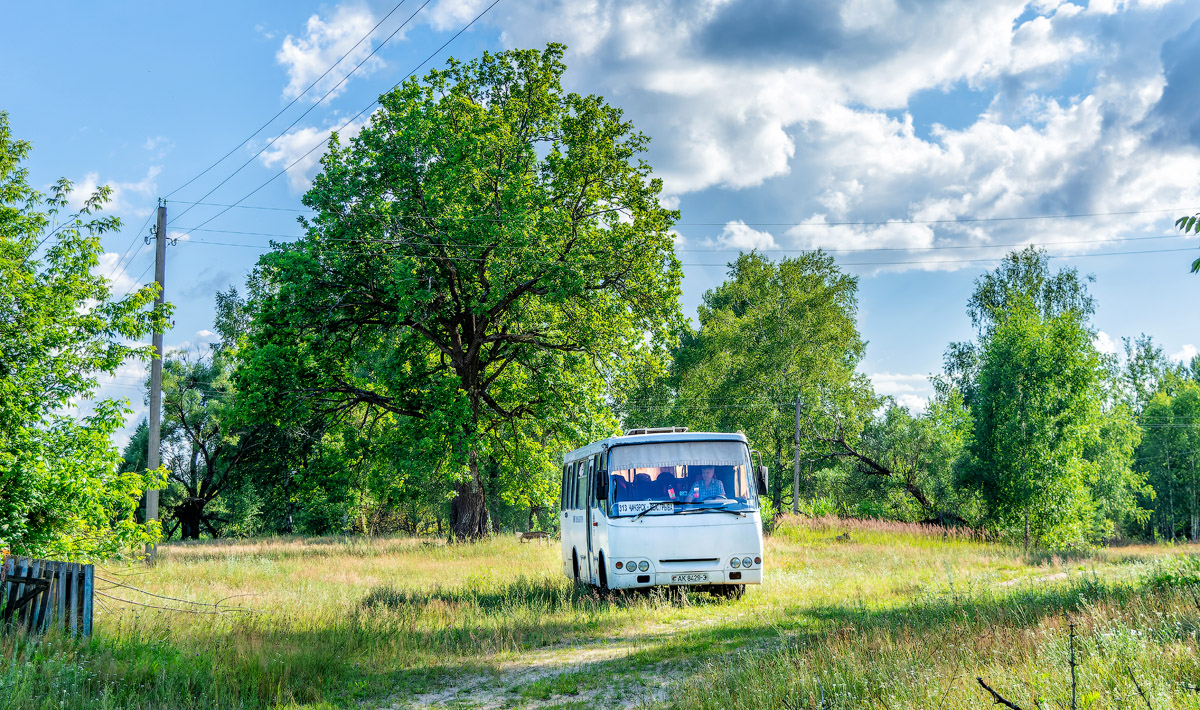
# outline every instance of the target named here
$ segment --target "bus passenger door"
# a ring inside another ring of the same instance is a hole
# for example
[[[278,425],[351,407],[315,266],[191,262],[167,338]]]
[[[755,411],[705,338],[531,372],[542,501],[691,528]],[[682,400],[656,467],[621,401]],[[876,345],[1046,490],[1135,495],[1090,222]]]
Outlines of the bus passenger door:
[[[589,459],[587,463],[587,473],[586,478],[582,478],[581,482],[586,484],[586,497],[584,527],[586,537],[587,577],[588,581],[597,585],[599,581],[594,562],[593,539],[594,522],[593,515],[593,508],[595,504],[594,469],[594,459]]]

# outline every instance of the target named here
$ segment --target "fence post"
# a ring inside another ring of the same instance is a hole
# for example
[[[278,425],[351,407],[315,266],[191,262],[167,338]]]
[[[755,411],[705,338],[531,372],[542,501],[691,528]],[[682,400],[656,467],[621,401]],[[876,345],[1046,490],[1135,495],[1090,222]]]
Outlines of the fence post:
[[[92,632],[93,610],[94,578],[94,565],[88,563],[84,568],[83,600],[83,607],[82,611],[83,617],[83,636],[90,637]]]
[[[59,562],[56,576],[55,597],[55,612],[52,616],[52,624],[56,629],[65,631],[65,615],[67,614],[66,599],[66,588],[67,584],[66,573],[68,564]]]
[[[78,616],[77,612],[79,604],[78,565],[75,563],[68,563],[69,577],[69,597],[66,609],[69,617],[69,630],[72,635],[78,633]]]

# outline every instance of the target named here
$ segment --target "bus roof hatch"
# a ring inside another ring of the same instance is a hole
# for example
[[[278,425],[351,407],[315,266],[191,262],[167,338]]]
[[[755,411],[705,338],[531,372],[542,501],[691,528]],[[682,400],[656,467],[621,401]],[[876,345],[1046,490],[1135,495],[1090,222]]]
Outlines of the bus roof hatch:
[[[663,434],[686,433],[689,427],[653,427],[651,428],[637,428],[628,430],[624,433],[627,436],[651,434]]]

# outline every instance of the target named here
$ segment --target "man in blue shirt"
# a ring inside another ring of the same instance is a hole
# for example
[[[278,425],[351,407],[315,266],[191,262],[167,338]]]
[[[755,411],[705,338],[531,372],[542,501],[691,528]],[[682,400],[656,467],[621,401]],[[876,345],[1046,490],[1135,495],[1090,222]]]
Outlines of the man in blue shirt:
[[[701,501],[727,497],[722,482],[714,478],[716,468],[712,466],[704,466],[701,470],[701,477],[692,486],[688,496],[688,501]]]

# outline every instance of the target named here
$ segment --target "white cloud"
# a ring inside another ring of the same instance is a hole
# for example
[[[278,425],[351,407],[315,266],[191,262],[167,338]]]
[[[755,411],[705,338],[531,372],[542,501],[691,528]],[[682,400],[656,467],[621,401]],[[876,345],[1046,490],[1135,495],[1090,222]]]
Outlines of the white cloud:
[[[287,172],[289,186],[293,192],[300,193],[306,192],[319,169],[320,160],[325,155],[328,139],[336,126],[319,127],[303,127],[275,138],[273,143],[258,157],[267,168],[284,168]],[[339,134],[339,138],[344,144],[357,135],[369,120],[369,116],[347,125]]]
[[[868,374],[877,395],[893,397],[899,405],[907,408],[915,413],[923,411],[934,394],[928,375],[920,374],[905,374],[881,372]]]
[[[174,142],[162,136],[148,137],[143,145],[143,149],[151,153],[154,159],[163,159],[175,146]]]
[[[110,280],[110,292],[117,297],[134,290],[139,286],[134,280],[134,276],[129,273],[127,269],[134,259],[129,259],[127,263],[117,270],[116,266],[123,254],[115,252],[103,252],[98,259],[98,265],[93,269],[94,273],[102,275]]]
[[[98,172],[91,172],[85,175],[83,179],[75,182],[68,199],[69,206],[74,210],[82,208],[86,200],[92,196],[101,185],[107,184],[111,189],[110,199],[102,209],[107,212],[126,212],[142,218],[154,210],[151,202],[157,190],[156,178],[161,172],[161,166],[151,166],[144,177],[136,182],[113,182],[101,183]]]
[[[743,222],[739,220],[728,222],[715,240],[707,240],[704,244],[708,246],[745,251],[778,249],[778,245],[772,235],[768,232],[756,230],[748,226]]]
[[[1171,359],[1188,365],[1195,356],[1200,353],[1195,345],[1191,344],[1184,344],[1180,351],[1168,355]]]
[[[356,45],[378,21],[366,5],[339,5],[325,21],[316,13],[307,20],[305,36],[298,38],[287,34],[276,56],[277,61],[287,69],[289,81],[283,92],[284,98],[296,98],[310,85],[317,81],[313,91],[304,96],[313,103],[332,90],[331,97],[336,96],[344,90],[345,83],[339,84],[359,62],[366,60],[362,67],[355,71],[355,77],[363,77],[386,65],[378,55],[367,58],[371,53],[373,38]],[[344,54],[346,58],[325,74]]]
[[[1105,331],[1099,331],[1094,339],[1093,344],[1097,351],[1104,354],[1117,354],[1119,350],[1118,344]]]
[[[898,405],[908,409],[911,413],[916,414],[924,412],[928,405],[931,395],[924,396],[911,394],[902,394],[894,397]]]
[[[1154,111],[1165,86],[1162,43],[1200,17],[1200,6],[1141,9],[1160,0],[1089,5],[1054,0],[979,2],[936,0],[920,3],[862,0],[835,5],[707,0],[689,3],[636,0],[535,0],[487,17],[501,28],[505,46],[536,47],[551,39],[569,45],[567,87],[601,94],[624,109],[638,127],[654,138],[650,159],[670,194],[686,195],[704,190],[759,190],[761,198],[785,205],[794,221],[868,223],[793,229],[783,236],[798,247],[918,249],[876,256],[880,262],[920,261],[885,268],[953,269],[986,266],[978,261],[1001,257],[1012,244],[1093,241],[1052,248],[1052,254],[1080,254],[1099,249],[1101,240],[1161,233],[1168,217],[1150,210],[1200,203],[1200,152],[1194,144],[1160,146],[1152,138]],[[1145,213],[1067,223],[1056,221],[925,223],[933,220],[1122,211]],[[436,27],[466,20],[481,8],[480,0],[444,0],[435,7]],[[948,107],[966,93],[980,106],[968,115],[930,113],[936,91],[948,92]]]
[[[474,18],[489,4],[491,0],[440,0],[429,12],[429,22],[437,31],[456,30]]]

